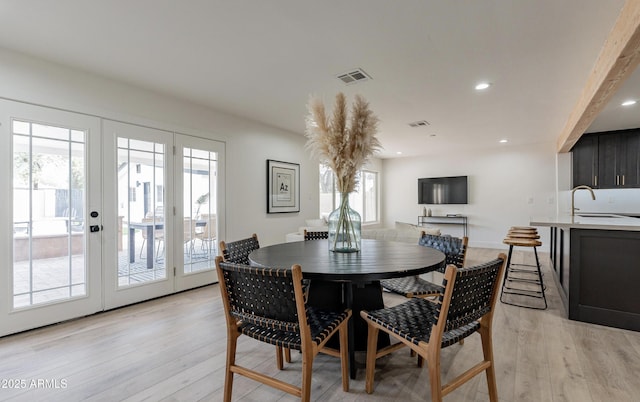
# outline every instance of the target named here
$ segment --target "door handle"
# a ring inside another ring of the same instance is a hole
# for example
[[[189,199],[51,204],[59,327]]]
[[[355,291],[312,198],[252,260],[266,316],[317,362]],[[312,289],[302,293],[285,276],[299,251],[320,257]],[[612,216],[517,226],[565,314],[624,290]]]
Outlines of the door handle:
[[[89,228],[92,233],[101,231],[103,229],[102,225],[91,225]]]

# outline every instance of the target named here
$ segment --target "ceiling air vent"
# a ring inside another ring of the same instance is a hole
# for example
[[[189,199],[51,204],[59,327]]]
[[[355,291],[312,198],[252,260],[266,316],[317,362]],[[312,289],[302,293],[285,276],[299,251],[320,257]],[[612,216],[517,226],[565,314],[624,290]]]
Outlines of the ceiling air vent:
[[[362,70],[363,69],[358,68],[349,72],[338,75],[337,78],[341,80],[344,83],[348,85],[372,79],[367,73]]]
[[[419,120],[421,121],[417,121],[409,123],[409,126],[414,127],[425,127],[430,125],[430,123],[428,121],[424,120]]]

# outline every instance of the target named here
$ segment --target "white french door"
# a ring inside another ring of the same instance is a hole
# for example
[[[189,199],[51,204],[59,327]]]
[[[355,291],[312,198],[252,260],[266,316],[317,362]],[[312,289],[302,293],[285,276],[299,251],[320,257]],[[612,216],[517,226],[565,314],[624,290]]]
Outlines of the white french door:
[[[220,163],[224,154],[222,143],[125,123],[103,120],[105,189],[103,202],[105,206],[105,222],[119,229],[105,237],[104,280],[105,309],[112,308],[216,282],[214,259],[217,254],[217,241],[221,223],[219,218],[222,205],[220,172],[224,164]]]
[[[3,193],[0,220],[0,259],[0,275],[3,286],[0,292],[0,336],[93,313],[102,309],[101,279],[101,245],[102,223],[100,159],[100,120],[94,117],[0,99],[0,160],[4,174],[0,175],[0,188]]]
[[[219,239],[224,238],[224,216],[219,212],[224,210],[224,143],[183,135],[176,135],[176,156],[175,173],[176,187],[183,190],[175,193],[176,215],[176,225],[182,220],[183,236],[176,236],[175,250],[177,256],[182,249],[182,258],[176,259],[176,290],[184,290],[217,281],[215,266],[215,257],[218,253]]]
[[[6,196],[0,198],[0,302],[0,336],[46,325],[216,282],[214,259],[218,252],[218,239],[224,236],[224,143],[90,116],[0,99],[0,168],[8,174],[0,175],[0,189]]]
[[[104,296],[106,309],[121,306],[171,293],[174,288],[171,238],[174,231],[172,215],[173,205],[170,195],[174,192],[171,177],[173,165],[173,133],[126,123],[103,120],[104,188],[103,198],[105,223],[118,229],[105,236],[104,271]]]

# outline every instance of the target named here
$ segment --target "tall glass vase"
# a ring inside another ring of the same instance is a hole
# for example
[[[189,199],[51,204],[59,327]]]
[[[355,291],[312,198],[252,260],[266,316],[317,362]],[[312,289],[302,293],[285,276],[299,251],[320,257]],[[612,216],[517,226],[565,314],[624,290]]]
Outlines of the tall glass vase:
[[[358,212],[350,208],[349,203],[349,193],[342,193],[341,196],[340,206],[329,215],[328,222],[328,238],[329,250],[335,252],[349,253],[360,251],[361,247],[361,218]]]

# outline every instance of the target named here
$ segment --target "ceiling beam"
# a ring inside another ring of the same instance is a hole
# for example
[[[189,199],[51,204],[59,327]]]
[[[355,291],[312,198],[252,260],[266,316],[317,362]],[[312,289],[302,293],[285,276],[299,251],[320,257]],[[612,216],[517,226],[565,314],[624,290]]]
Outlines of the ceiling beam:
[[[573,146],[587,129],[602,110],[616,91],[633,72],[640,62],[640,0],[627,0],[603,47],[579,99],[573,109],[558,139],[558,152],[562,153],[570,151]]]

